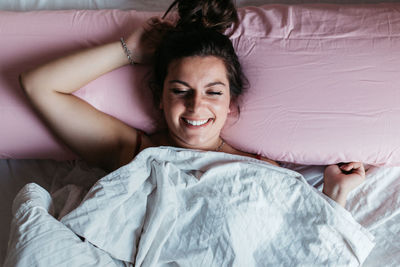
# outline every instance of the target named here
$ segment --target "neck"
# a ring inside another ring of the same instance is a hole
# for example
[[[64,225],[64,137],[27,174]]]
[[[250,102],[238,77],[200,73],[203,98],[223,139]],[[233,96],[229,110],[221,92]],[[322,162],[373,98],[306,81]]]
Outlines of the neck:
[[[211,141],[206,144],[194,145],[188,144],[182,141],[178,138],[177,138],[170,133],[168,132],[166,136],[167,136],[165,144],[166,145],[191,149],[195,149],[207,151],[222,151],[223,147],[224,147],[225,143],[222,138],[218,137]]]

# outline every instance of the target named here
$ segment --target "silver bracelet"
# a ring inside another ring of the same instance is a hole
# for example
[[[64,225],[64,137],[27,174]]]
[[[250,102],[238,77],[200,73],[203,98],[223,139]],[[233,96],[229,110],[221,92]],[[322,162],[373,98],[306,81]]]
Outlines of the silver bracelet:
[[[130,64],[132,65],[136,64],[135,63],[132,58],[132,53],[127,46],[122,36],[120,39],[120,40],[125,53],[127,56]]]

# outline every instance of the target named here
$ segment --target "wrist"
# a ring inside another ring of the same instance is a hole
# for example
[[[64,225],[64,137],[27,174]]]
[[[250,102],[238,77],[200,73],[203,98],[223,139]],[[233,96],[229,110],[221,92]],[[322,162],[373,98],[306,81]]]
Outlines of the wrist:
[[[322,192],[330,198],[339,204],[343,207],[345,207],[347,198],[347,193],[340,189],[340,187],[336,186],[329,188],[328,187],[324,185],[323,190]]]
[[[121,37],[120,40],[121,45],[125,55],[129,63],[129,64],[134,65],[135,63],[133,59],[132,49],[131,51],[128,47],[128,46],[125,41],[123,37]]]

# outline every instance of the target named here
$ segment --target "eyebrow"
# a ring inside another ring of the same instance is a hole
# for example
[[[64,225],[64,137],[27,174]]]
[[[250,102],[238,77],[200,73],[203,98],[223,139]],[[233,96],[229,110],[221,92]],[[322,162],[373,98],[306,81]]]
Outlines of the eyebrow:
[[[225,86],[227,85],[222,82],[218,81],[214,82],[212,82],[207,84],[206,87],[210,87],[216,85],[220,85]],[[169,83],[179,83],[184,85],[188,87],[189,87],[191,86],[187,83],[183,81],[179,80],[170,80]]]

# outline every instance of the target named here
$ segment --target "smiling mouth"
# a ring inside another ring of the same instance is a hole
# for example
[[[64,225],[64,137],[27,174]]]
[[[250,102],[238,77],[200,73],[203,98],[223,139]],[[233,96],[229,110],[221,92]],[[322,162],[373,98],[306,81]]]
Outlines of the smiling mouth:
[[[183,122],[187,125],[194,127],[201,127],[209,124],[213,119],[211,118],[204,120],[191,120],[184,118],[182,118]]]

